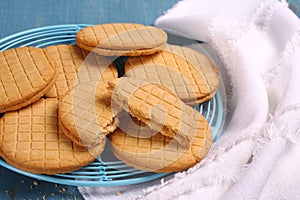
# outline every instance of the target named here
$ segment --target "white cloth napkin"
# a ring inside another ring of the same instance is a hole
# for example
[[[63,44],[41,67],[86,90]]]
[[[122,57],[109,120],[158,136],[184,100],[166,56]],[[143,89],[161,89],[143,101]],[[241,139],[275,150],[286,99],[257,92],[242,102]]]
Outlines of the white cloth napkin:
[[[228,102],[227,109],[229,114],[227,120],[227,125],[221,137],[205,159],[189,170],[164,180],[126,187],[109,188],[93,187],[78,187],[85,199],[149,199],[220,199],[224,200],[247,199],[300,199],[300,173],[298,173],[298,167],[300,163],[300,103],[300,20],[288,9],[286,1],[268,0],[182,0],[155,21],[155,25],[168,31],[177,34],[187,36],[193,39],[204,41],[210,52],[214,52],[221,62],[219,69],[229,75],[222,76],[226,87]]]

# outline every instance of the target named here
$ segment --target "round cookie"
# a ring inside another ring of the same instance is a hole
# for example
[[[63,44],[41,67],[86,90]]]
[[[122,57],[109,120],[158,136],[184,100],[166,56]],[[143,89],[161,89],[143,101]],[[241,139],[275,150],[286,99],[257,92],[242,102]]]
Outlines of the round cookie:
[[[207,57],[195,50],[185,47],[173,45],[167,45],[163,51],[152,55],[134,57],[130,57],[125,64],[125,70],[126,76],[141,78],[151,82],[157,82],[167,87],[176,93],[181,100],[190,105],[193,105],[201,103],[213,97],[217,91],[220,80],[218,71],[216,67]]]
[[[112,98],[113,101],[112,108],[118,110],[118,108],[122,108],[126,111],[146,124],[152,129],[157,131],[164,135],[175,139],[182,145],[189,146],[193,140],[195,134],[198,126],[203,123],[207,123],[205,118],[200,113],[184,103],[176,96],[176,94],[164,86],[156,83],[152,83],[141,79],[123,77],[109,82],[113,89]],[[210,129],[206,129],[208,134]]]
[[[55,82],[58,74],[58,70],[56,68],[56,64],[51,60],[47,59],[45,53],[42,49],[33,47],[21,47],[14,49],[10,49],[0,53],[0,113],[8,111],[16,110],[23,107],[28,105],[38,100],[47,92],[48,92]]]
[[[218,89],[220,82],[220,78],[219,71],[216,65],[206,56],[198,51],[194,50],[194,49],[182,46],[174,45],[167,45],[166,50],[173,52],[173,53],[182,57],[192,64],[192,65],[198,69],[196,70],[202,73],[203,73],[203,78],[204,76],[209,87],[210,92],[208,96],[204,97],[206,101],[207,100],[213,97],[216,93]]]
[[[76,34],[76,41],[77,45],[84,49],[95,52],[101,55],[110,56],[127,56],[148,55],[160,51],[165,47],[167,39],[167,34],[162,30],[158,28],[151,26],[146,26],[141,24],[123,23],[113,23],[109,24],[100,24],[84,28]]]
[[[93,80],[108,80],[116,78],[118,75],[117,70],[114,66],[109,58],[92,53],[86,51],[75,45],[71,45],[61,44],[63,45],[52,46],[46,47],[44,50],[49,60],[54,60],[57,64],[59,71],[58,77],[54,85],[49,92],[44,95],[47,97],[53,97],[60,98],[69,91],[73,87],[81,82],[87,82]]]
[[[111,97],[112,91],[107,89],[108,86],[106,82],[91,82],[78,85],[69,92],[64,97],[60,99],[59,106],[59,123],[61,128],[65,135],[71,139],[75,143],[80,146],[87,146],[92,147],[102,142],[103,136],[108,134],[112,132],[117,128],[118,120],[114,118],[116,114],[115,114],[111,108]]]
[[[189,168],[193,166],[203,159],[208,153],[212,143],[212,136],[211,132],[206,132],[209,127],[207,123],[199,125],[194,138],[189,146],[181,146],[176,140],[153,131],[151,135],[148,126],[148,130],[142,122],[135,119],[126,118],[128,119],[120,119],[120,128],[109,135],[109,139],[113,152],[117,158],[121,160],[125,163],[138,169],[154,172],[178,172]]]
[[[99,155],[103,151],[106,138],[103,136],[102,144],[90,149],[83,148],[76,145],[62,133],[58,125],[57,113],[58,107],[58,100],[54,98],[47,99],[42,99],[28,106],[17,111],[7,112],[0,120],[0,155],[9,164],[21,170],[39,174],[48,174],[65,173],[76,170],[94,161]]]

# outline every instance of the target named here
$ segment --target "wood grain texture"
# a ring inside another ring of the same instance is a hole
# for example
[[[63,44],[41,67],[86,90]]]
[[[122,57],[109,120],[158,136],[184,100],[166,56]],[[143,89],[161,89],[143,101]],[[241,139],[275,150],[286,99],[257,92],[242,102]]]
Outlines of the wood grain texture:
[[[23,1],[17,0],[0,0],[0,14],[1,18],[0,23],[0,38],[4,37],[17,32],[33,28],[50,25],[65,24],[79,24],[77,23],[91,24],[117,22],[132,22],[146,24],[148,25],[153,23],[155,19],[174,4],[178,0],[98,0],[66,0],[62,1],[56,0],[27,0]]]
[[[0,0],[0,38],[2,38],[18,32],[34,28],[51,25],[66,24],[94,24],[116,22],[133,22],[151,25],[158,16],[162,15],[164,11],[172,7],[178,0],[63,0],[65,1],[53,0]],[[44,197],[47,199],[82,199],[82,198],[76,187],[59,185],[42,181],[37,182],[37,180],[15,173],[0,166],[0,200],[13,199],[41,199]]]
[[[291,9],[299,18],[300,14],[300,0],[288,0],[290,10]]]

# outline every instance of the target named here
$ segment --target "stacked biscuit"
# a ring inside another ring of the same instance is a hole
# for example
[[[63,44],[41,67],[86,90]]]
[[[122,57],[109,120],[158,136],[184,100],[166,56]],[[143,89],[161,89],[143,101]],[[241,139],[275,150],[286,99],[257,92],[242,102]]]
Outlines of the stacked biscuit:
[[[198,163],[209,151],[212,141],[212,135],[211,130],[205,118],[190,106],[210,99],[216,93],[219,83],[218,71],[211,61],[201,54],[189,48],[166,44],[167,36],[165,32],[155,27],[138,24],[122,23],[104,24],[87,27],[78,32],[76,36],[76,45],[64,45],[50,46],[43,49],[34,47],[23,47],[0,52],[0,112],[5,114],[0,120],[0,156],[8,163],[22,170],[34,173],[52,174],[69,172],[80,168],[94,161],[102,152],[107,141],[116,157],[128,164],[139,169],[157,172],[174,172],[184,170]],[[114,58],[126,56],[127,60],[124,66],[115,66]],[[121,72],[125,72],[125,77],[120,77]]]

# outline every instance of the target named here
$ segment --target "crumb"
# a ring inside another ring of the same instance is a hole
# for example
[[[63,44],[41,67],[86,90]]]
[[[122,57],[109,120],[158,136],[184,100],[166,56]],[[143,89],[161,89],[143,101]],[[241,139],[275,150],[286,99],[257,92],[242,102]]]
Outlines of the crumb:
[[[6,195],[9,196],[9,193],[12,191],[8,190],[5,190]]]
[[[121,192],[116,192],[117,196],[120,196],[121,194]]]
[[[46,200],[46,195],[43,195],[42,198],[42,200]]]
[[[30,189],[33,189],[33,185],[30,185]]]
[[[39,185],[39,182],[38,181],[34,181],[33,183],[35,186]]]
[[[22,178],[21,183],[25,183],[25,180],[23,179]]]
[[[56,194],[55,193],[51,193],[51,196],[55,196]]]
[[[64,193],[66,190],[67,189],[63,188],[59,190],[60,193]]]
[[[55,184],[54,187],[58,187],[58,184]]]

